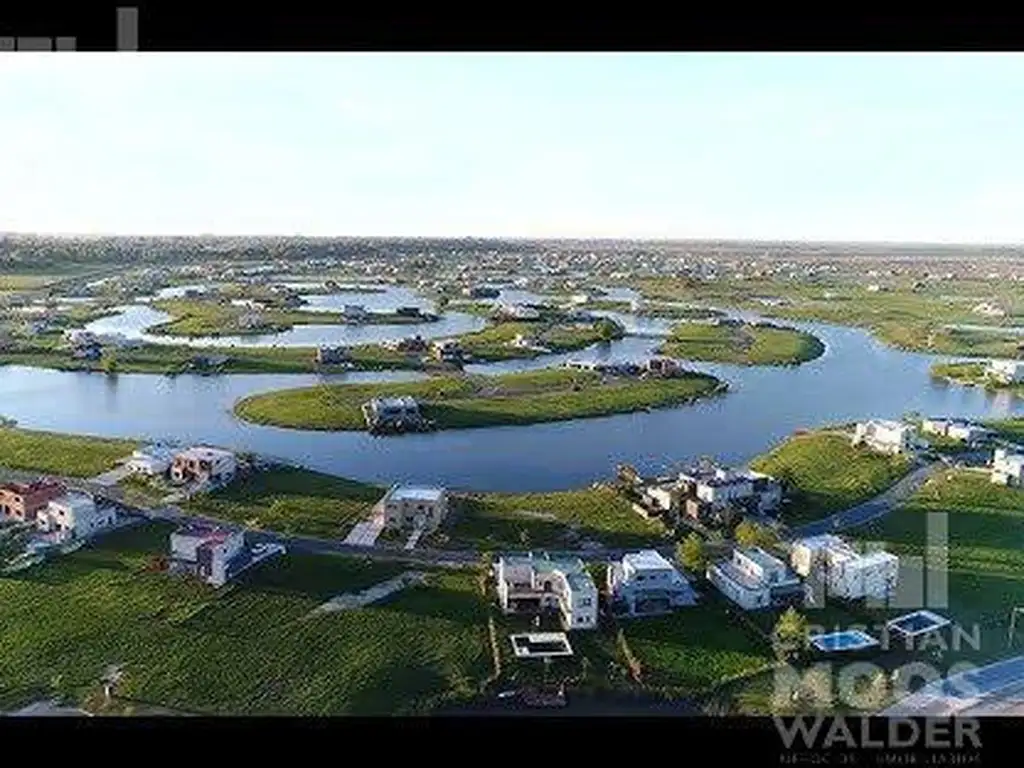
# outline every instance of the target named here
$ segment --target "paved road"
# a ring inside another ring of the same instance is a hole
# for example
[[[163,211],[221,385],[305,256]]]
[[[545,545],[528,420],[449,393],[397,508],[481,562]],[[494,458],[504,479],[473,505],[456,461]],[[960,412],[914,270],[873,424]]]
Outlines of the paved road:
[[[939,460],[918,467],[881,494],[867,501],[818,521],[799,526],[790,530],[788,536],[792,538],[811,536],[831,532],[836,532],[861,526],[884,516],[897,505],[911,496],[936,472],[942,468],[950,466],[950,462]]]

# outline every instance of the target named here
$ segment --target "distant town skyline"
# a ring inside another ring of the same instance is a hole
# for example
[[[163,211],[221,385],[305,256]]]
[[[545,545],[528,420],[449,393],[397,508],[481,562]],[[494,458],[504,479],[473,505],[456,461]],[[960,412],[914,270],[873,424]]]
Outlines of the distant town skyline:
[[[5,106],[0,135],[6,158],[0,169],[0,231],[40,234],[694,240],[984,244],[1024,244],[1024,57],[1016,55],[521,54],[19,54],[0,58],[0,97]]]

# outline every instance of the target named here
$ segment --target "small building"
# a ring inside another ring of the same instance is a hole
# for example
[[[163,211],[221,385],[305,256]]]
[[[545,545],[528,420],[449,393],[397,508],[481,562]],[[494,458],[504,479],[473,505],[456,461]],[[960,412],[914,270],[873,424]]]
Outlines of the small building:
[[[624,555],[621,561],[610,563],[607,572],[607,587],[612,614],[628,616],[641,616],[665,614],[678,608],[695,605],[696,595],[689,582],[675,567],[671,562],[654,549]]]
[[[434,341],[431,345],[431,352],[433,357],[440,362],[461,362],[463,355],[463,351],[457,339],[443,339]]]
[[[418,336],[410,337],[395,341],[394,340],[385,342],[381,345],[386,348],[394,351],[412,354],[425,352],[428,348],[428,344],[421,336],[417,335]]]
[[[132,456],[125,465],[128,472],[135,474],[151,477],[161,476],[167,473],[173,463],[174,455],[170,449],[159,446],[151,446],[146,448],[133,451]]]
[[[992,483],[1013,487],[1021,487],[1024,483],[1024,453],[1010,452],[1003,448],[994,449],[990,478]]]
[[[531,552],[524,554],[509,554],[500,557],[494,567],[499,605],[505,614],[531,614],[554,613],[559,616],[563,627],[568,630],[596,629],[598,614],[598,591],[582,560],[578,558],[554,558],[546,553],[537,555]]]
[[[666,357],[655,357],[649,359],[646,364],[646,369],[647,373],[658,376],[669,377],[678,375],[682,370],[678,361],[674,359]]]
[[[59,498],[65,494],[67,489],[63,484],[51,480],[43,479],[28,483],[8,483],[0,485],[0,518],[22,522],[34,522],[39,512],[47,507],[50,501]]]
[[[922,423],[922,433],[931,434],[972,445],[978,445],[991,436],[992,431],[981,426],[962,420],[936,419],[924,419]]]
[[[521,321],[533,321],[541,319],[541,314],[539,310],[533,307],[521,304],[514,304],[510,305],[502,305],[496,308],[494,312],[495,316],[500,319],[516,320]]]
[[[419,529],[426,533],[432,532],[440,526],[448,512],[448,493],[443,487],[424,486],[393,485],[379,503],[383,511],[385,527],[392,529]]]
[[[778,480],[768,475],[748,470],[738,471],[715,465],[704,468],[695,468],[679,474],[678,481],[685,504],[687,514],[692,518],[701,519],[730,507],[737,508],[756,514],[769,514],[777,510],[781,505],[783,497],[782,485]]]
[[[803,604],[804,586],[798,577],[780,560],[759,547],[735,548],[730,559],[708,565],[706,573],[707,579],[727,598],[746,610],[754,610]]]
[[[914,428],[910,425],[900,422],[889,420],[870,420],[856,425],[852,442],[853,446],[864,445],[876,452],[894,455],[912,452],[914,445]]]
[[[840,537],[830,534],[822,534],[797,541],[793,544],[790,555],[790,564],[796,574],[809,580],[812,587],[820,587],[821,597],[831,597],[850,600],[870,599],[888,603],[894,597],[899,574],[899,558],[895,555],[882,551],[860,554]]]
[[[322,365],[330,365],[346,363],[350,360],[350,356],[348,348],[343,346],[319,346],[315,353],[314,359],[315,363]]]
[[[86,538],[100,530],[113,526],[116,522],[116,513],[112,507],[99,507],[91,495],[79,492],[70,492],[65,495],[51,501],[37,513],[36,522],[37,528],[42,531],[61,534],[67,538],[79,539]]]
[[[376,429],[416,427],[423,421],[419,405],[415,398],[408,396],[386,398],[374,398],[364,404],[363,409],[368,426],[371,430]]]
[[[224,528],[195,524],[181,527],[170,535],[171,565],[173,570],[189,572],[215,587],[224,586],[237,570],[244,555],[244,533],[240,530],[233,531]]]
[[[170,472],[172,480],[179,483],[192,482],[220,485],[228,483],[233,479],[237,470],[237,460],[235,454],[226,450],[205,446],[196,446],[176,454],[173,459]]]
[[[984,374],[997,382],[1004,384],[1014,384],[1024,381],[1024,361],[1005,359],[993,359],[986,365]]]

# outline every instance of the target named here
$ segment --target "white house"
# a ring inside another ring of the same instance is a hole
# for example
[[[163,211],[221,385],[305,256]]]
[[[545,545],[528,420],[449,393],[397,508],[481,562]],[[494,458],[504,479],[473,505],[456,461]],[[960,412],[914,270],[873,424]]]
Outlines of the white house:
[[[1024,379],[1024,361],[1005,359],[994,359],[989,361],[985,369],[985,375],[1001,383],[1006,384],[1021,383]]]
[[[172,533],[170,537],[170,544],[172,567],[192,573],[215,587],[221,586],[240,570],[245,559],[244,544],[244,533],[240,530],[235,531],[203,525],[186,525]]]
[[[922,423],[922,433],[933,434],[969,444],[977,444],[989,436],[991,431],[979,425],[960,420],[936,419],[924,419]]]
[[[914,446],[914,428],[910,425],[895,421],[887,420],[872,420],[856,424],[852,444],[856,446],[862,444],[879,453],[896,454],[911,452]]]
[[[540,319],[541,314],[536,308],[518,304],[512,305],[502,305],[497,308],[496,313],[499,316],[511,319],[527,321]]]
[[[443,487],[396,485],[391,487],[378,504],[383,512],[385,526],[390,529],[419,529],[429,533],[437,529],[445,518],[448,510],[448,493]]]
[[[621,561],[610,563],[607,572],[607,586],[612,612],[619,615],[633,616],[654,615],[670,612],[677,608],[695,605],[696,594],[688,581],[671,562],[654,549],[625,554]]]
[[[788,568],[784,562],[758,547],[734,549],[730,560],[721,561],[708,566],[706,574],[709,581],[727,598],[746,610],[753,610],[802,603],[804,595],[804,587],[799,578]]]
[[[133,451],[131,458],[125,464],[126,470],[131,473],[152,477],[164,475],[171,467],[174,456],[172,451],[161,446],[151,446]]]
[[[708,468],[696,468],[679,474],[678,481],[682,487],[684,495],[691,496],[699,506],[705,506],[713,511],[729,506],[742,506],[758,513],[770,513],[780,506],[783,497],[781,483],[768,475],[748,470],[736,471],[724,467],[712,466]]]
[[[116,512],[110,507],[98,507],[90,495],[78,492],[70,492],[65,495],[49,502],[47,506],[36,513],[36,524],[40,531],[58,533],[70,538],[85,538],[100,530],[114,525],[116,521]]]
[[[537,614],[549,611],[558,613],[565,629],[592,629],[597,626],[598,606],[598,591],[583,562],[577,558],[555,559],[546,554],[536,555],[532,552],[525,554],[511,554],[500,557],[494,567],[499,604],[505,614],[522,613]]]
[[[990,478],[992,483],[1008,486],[1019,487],[1024,485],[1024,454],[1011,453],[1004,449],[998,447],[994,452]]]
[[[216,484],[222,484],[232,481],[237,470],[237,458],[231,451],[205,446],[195,446],[174,455],[171,467],[171,478],[176,482],[194,482]]]
[[[882,551],[859,553],[840,537],[830,534],[823,534],[796,541],[791,548],[790,564],[798,575],[808,579],[816,602],[821,601],[825,596],[852,600],[864,598],[887,602],[894,597],[899,574],[899,558],[893,554]]]

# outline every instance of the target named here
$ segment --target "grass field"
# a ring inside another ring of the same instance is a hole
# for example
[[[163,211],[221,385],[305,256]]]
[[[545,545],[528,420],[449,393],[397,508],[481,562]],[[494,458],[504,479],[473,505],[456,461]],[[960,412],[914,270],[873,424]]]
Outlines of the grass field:
[[[420,713],[454,698],[472,696],[492,670],[484,603],[471,574],[434,573],[428,586],[407,590],[380,604],[355,611],[305,618],[311,610],[332,595],[362,589],[396,574],[402,568],[337,557],[285,556],[255,567],[233,585],[219,591],[185,578],[147,571],[152,557],[166,552],[168,527],[155,525],[111,534],[98,544],[14,577],[0,578],[0,599],[5,607],[0,626],[0,708],[10,708],[56,693],[81,701],[97,688],[100,676],[109,664],[122,664],[124,676],[116,695],[143,703],[191,713],[233,715],[379,715]]]
[[[113,468],[118,460],[127,457],[137,446],[136,441],[99,438],[31,430],[12,427],[0,427],[0,467],[77,477],[91,477]]]
[[[149,329],[150,333],[176,336],[199,337],[257,334],[286,330],[296,325],[315,325],[344,324],[346,320],[341,312],[308,312],[299,310],[269,309],[260,312],[263,323],[260,327],[247,327],[241,324],[241,319],[251,312],[245,308],[220,302],[189,299],[168,299],[154,302],[153,306],[172,315],[172,320]],[[404,324],[428,322],[432,319],[424,316],[412,318],[391,313],[373,313],[365,321],[375,323]]]
[[[57,275],[35,274],[0,274],[0,291],[21,291],[32,290],[42,288],[51,282],[62,279],[62,276]]]
[[[683,323],[673,329],[672,334],[659,350],[662,354],[684,359],[754,365],[794,365],[814,359],[822,355],[824,351],[823,343],[812,335],[793,329],[747,325],[737,326],[715,326],[691,323]]]
[[[407,395],[420,399],[424,415],[433,420],[439,429],[449,429],[528,424],[607,415],[682,404],[719,390],[724,385],[712,376],[694,373],[676,379],[617,379],[606,381],[598,374],[564,369],[549,370],[493,376],[440,376],[421,382],[328,385],[258,394],[240,400],[235,406],[235,414],[249,422],[293,428],[325,430],[360,430],[366,428],[360,406],[372,397]]]
[[[864,448],[851,446],[849,436],[842,433],[820,431],[791,437],[750,464],[752,468],[781,479],[792,502],[783,509],[783,521],[792,525],[819,519],[839,510],[853,506],[882,492],[911,470],[910,461],[904,457],[875,454]]]
[[[374,486],[302,469],[283,467],[257,473],[214,493],[195,497],[183,506],[189,512],[289,534],[309,535],[324,538],[344,538],[351,526],[367,516],[373,504],[381,498],[385,490]]]
[[[590,488],[561,492],[529,494],[478,494],[456,501],[450,521],[441,534],[443,545],[454,548],[473,548],[485,551],[539,547],[574,549],[583,541],[595,540],[612,547],[646,546],[659,543],[664,531],[661,523],[643,518],[633,511],[629,502],[613,490],[605,488]]]
[[[535,349],[511,346],[518,335],[535,339],[538,345],[553,352],[562,352],[583,349],[602,340],[602,336],[598,328],[590,324],[569,324],[542,322],[500,322],[480,331],[459,336],[460,345],[478,361],[498,361],[508,359],[536,357],[543,353]]]

